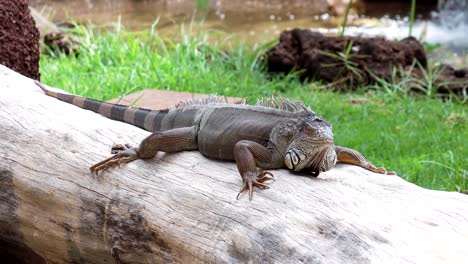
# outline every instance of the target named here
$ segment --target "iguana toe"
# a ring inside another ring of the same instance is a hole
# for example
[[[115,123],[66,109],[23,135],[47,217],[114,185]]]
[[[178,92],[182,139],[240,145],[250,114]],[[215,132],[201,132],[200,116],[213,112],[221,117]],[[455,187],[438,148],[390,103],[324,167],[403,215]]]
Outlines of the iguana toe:
[[[242,177],[243,179],[243,185],[236,198],[237,199],[239,198],[240,194],[246,191],[248,191],[249,195],[249,199],[252,200],[253,193],[254,187],[256,187],[262,189],[267,189],[270,187],[263,182],[265,182],[269,180],[274,180],[273,174],[269,172],[265,171],[259,171],[261,172],[255,174],[253,173],[247,173]]]
[[[135,148],[131,148],[124,150],[115,155],[112,156],[90,167],[91,172],[96,174],[97,175],[99,171],[105,170],[113,166],[118,165],[132,161],[138,159],[138,154]]]
[[[261,171],[257,176],[256,180],[257,182],[262,183],[269,180],[273,180],[274,182],[274,178],[273,174],[267,171]]]
[[[379,167],[375,169],[374,168],[374,172],[387,175],[397,175],[395,171],[388,171],[383,167]]]
[[[133,148],[130,144],[113,144],[112,148],[111,149],[111,153],[113,154],[117,154],[123,151]]]

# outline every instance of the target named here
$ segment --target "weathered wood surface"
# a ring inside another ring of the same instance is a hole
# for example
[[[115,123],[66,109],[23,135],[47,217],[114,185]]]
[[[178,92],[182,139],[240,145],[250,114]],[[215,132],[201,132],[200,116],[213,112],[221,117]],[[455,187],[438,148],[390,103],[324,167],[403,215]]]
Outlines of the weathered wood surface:
[[[394,176],[378,175],[353,166],[341,165],[317,178],[296,175],[284,170],[275,171],[276,180],[268,190],[256,191],[251,202],[244,196],[235,200],[241,181],[234,163],[208,160],[195,151],[169,155],[160,155],[151,161],[137,161],[105,172],[97,177],[90,174],[88,167],[108,156],[111,143],[126,142],[136,144],[149,133],[122,123],[113,121],[46,96],[30,80],[0,65],[0,255],[12,259],[18,255],[32,263],[140,263],[455,263],[466,263],[468,259],[468,196],[464,194],[425,190]]]
[[[146,89],[127,95],[121,98],[117,98],[109,100],[108,102],[115,104],[132,105],[130,106],[136,107],[155,110],[167,109],[172,107],[183,101],[192,99],[197,98],[209,97],[209,94],[202,94],[187,92],[181,92],[165,90]],[[227,102],[231,103],[236,104],[242,103],[243,99],[235,97],[225,97]]]

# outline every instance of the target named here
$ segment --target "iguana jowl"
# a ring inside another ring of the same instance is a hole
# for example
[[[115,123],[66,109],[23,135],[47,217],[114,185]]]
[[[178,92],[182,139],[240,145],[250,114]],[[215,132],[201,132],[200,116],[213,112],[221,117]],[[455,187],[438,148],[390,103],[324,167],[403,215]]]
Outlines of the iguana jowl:
[[[267,188],[265,181],[271,180],[273,175],[265,170],[286,167],[294,171],[306,170],[316,176],[321,172],[329,170],[338,162],[356,165],[377,173],[386,174],[396,174],[392,172],[388,172],[383,168],[377,168],[358,152],[351,149],[334,145],[332,129],[330,124],[318,116],[301,102],[293,102],[283,99],[265,99],[253,106],[244,104],[229,104],[221,97],[211,97],[206,99],[183,102],[171,109],[157,111],[112,104],[78,96],[53,92],[48,90],[40,83],[36,82],[46,94],[66,102],[101,114],[111,119],[126,122],[153,133],[143,140],[137,148],[126,145],[114,145],[113,150],[114,155],[92,166],[91,171],[95,173],[116,165],[139,159],[153,158],[158,151],[169,152],[177,152],[191,150],[197,150],[209,158],[225,160],[235,160],[243,182],[240,193],[247,191],[251,199],[254,187]]]

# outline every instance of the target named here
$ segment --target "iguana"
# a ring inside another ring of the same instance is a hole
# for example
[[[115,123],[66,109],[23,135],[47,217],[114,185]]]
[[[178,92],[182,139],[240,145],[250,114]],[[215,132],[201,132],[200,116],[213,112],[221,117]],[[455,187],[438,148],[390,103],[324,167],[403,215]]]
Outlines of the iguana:
[[[157,111],[103,102],[78,96],[50,91],[37,81],[36,83],[46,94],[60,100],[103,115],[111,119],[126,122],[153,133],[143,140],[137,148],[126,145],[114,145],[112,151],[114,155],[90,167],[91,172],[97,173],[110,167],[138,159],[149,159],[154,157],[158,151],[175,152],[197,150],[209,158],[235,161],[243,182],[242,188],[237,196],[247,190],[251,200],[254,187],[267,188],[266,181],[273,179],[273,175],[266,170],[286,167],[293,171],[307,171],[315,176],[334,167],[337,162],[356,165],[373,172],[384,174],[396,174],[376,167],[357,151],[334,144],[331,124],[318,116],[301,102],[293,102],[281,98],[260,100],[256,105],[238,104],[228,104],[222,96],[182,102],[173,108]]]

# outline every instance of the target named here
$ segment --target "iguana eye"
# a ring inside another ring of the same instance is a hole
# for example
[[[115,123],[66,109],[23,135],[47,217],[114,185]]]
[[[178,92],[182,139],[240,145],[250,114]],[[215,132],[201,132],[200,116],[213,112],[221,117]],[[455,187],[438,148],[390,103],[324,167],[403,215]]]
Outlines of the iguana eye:
[[[311,126],[310,124],[306,123],[305,128],[307,132],[311,132],[311,133],[315,132],[316,129]]]

